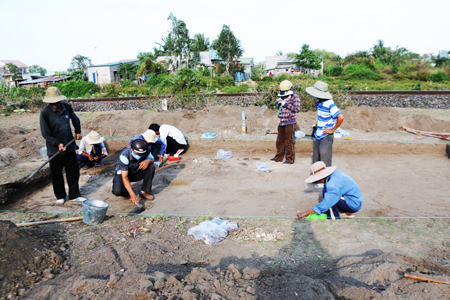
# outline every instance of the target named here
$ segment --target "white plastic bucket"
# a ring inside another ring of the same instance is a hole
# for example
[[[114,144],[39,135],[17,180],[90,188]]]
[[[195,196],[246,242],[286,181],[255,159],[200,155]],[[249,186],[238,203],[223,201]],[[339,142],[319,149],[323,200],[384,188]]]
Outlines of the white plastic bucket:
[[[39,148],[38,149],[38,150],[42,160],[47,160],[48,158],[47,152],[47,148],[45,147],[41,147]]]

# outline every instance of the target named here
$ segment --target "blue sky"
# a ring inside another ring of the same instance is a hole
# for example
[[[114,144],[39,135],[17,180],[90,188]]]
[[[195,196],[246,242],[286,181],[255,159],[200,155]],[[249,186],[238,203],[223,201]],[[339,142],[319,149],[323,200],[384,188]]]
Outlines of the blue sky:
[[[228,25],[241,42],[245,52],[243,57],[253,57],[256,62],[264,61],[265,56],[274,55],[280,49],[283,53],[298,52],[304,42],[314,49],[325,49],[343,56],[358,50],[369,50],[378,39],[385,40],[385,45],[393,47],[400,46],[420,54],[437,52],[444,49],[450,50],[450,38],[448,16],[450,9],[450,0],[424,1],[385,0],[373,1],[272,1],[258,0],[200,1],[170,0],[164,1],[142,0],[39,0],[24,0],[18,1],[0,0],[0,59],[17,59],[29,65],[37,64],[51,71],[62,71],[67,69],[73,56],[79,54],[89,57],[96,64],[135,58],[139,51],[151,51],[171,27],[167,18],[171,12],[179,19],[185,21],[191,35],[202,33],[212,41],[218,36],[223,25]]]

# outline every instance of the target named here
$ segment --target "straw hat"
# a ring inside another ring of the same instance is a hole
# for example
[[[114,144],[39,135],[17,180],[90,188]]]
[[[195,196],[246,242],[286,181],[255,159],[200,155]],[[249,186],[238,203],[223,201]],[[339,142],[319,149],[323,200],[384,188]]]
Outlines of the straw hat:
[[[155,131],[148,129],[147,131],[143,133],[143,136],[146,142],[149,143],[155,143],[157,139],[156,140],[156,136]]]
[[[325,163],[321,161],[318,161],[311,165],[310,170],[310,177],[309,177],[304,181],[307,183],[312,183],[322,179],[325,178],[331,174],[336,170],[336,166],[326,167]]]
[[[333,97],[332,96],[329,92],[327,83],[321,81],[317,81],[314,85],[315,86],[306,88],[306,92],[315,97],[323,99],[330,99]]]
[[[91,131],[85,138],[86,142],[92,145],[93,144],[98,144],[102,142],[103,142],[104,138],[99,135],[99,133],[95,131]]]
[[[63,94],[62,96],[60,90],[56,87],[49,87],[46,92],[46,96],[44,97],[43,102],[48,103],[56,103],[67,99]]]

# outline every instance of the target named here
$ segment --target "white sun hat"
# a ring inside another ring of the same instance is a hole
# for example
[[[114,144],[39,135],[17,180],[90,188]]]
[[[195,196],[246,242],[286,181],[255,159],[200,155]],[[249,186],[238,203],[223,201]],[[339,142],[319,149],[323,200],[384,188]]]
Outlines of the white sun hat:
[[[325,178],[330,175],[336,170],[336,166],[326,167],[325,163],[321,161],[318,161],[311,165],[310,170],[310,176],[304,181],[307,183],[312,183],[322,179]]]
[[[327,83],[321,81],[317,81],[314,85],[313,87],[309,87],[305,89],[307,93],[315,97],[323,99],[332,99],[332,96],[329,91]]]
[[[146,142],[149,143],[155,143],[157,140],[156,136],[155,131],[148,129],[147,131],[143,133],[143,136]]]
[[[44,97],[43,102],[48,103],[56,103],[66,99],[68,98],[61,94],[60,90],[56,87],[49,87],[46,92],[46,96]]]
[[[92,145],[93,144],[98,144],[102,142],[103,142],[104,138],[100,136],[100,134],[99,133],[95,131],[91,131],[85,138],[86,142]]]

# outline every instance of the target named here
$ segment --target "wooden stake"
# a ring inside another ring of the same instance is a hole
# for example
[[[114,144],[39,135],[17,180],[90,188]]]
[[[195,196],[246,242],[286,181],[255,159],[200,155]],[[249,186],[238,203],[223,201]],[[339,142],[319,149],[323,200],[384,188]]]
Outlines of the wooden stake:
[[[83,217],[73,217],[71,218],[61,219],[57,219],[45,221],[41,221],[25,223],[20,223],[14,224],[18,227],[25,227],[29,226],[47,224],[61,222],[65,222],[78,221],[83,219]]]
[[[447,281],[433,278],[428,276],[418,275],[407,273],[405,273],[404,276],[406,278],[418,280],[423,281],[439,283],[444,284],[450,284],[450,281]]]

